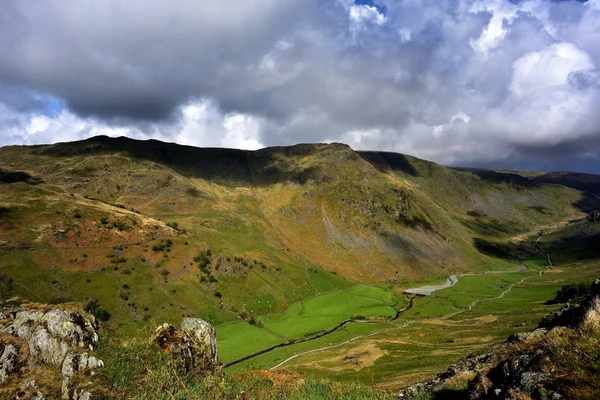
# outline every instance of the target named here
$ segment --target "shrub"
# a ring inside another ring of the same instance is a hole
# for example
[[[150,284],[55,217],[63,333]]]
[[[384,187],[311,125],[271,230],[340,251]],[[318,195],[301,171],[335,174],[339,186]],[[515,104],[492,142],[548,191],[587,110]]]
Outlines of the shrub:
[[[202,251],[195,257],[194,256],[194,260],[198,265],[202,272],[209,274],[210,270],[210,265],[212,261],[211,256],[212,252],[209,248],[208,250]]]
[[[159,244],[155,244],[152,246],[152,250],[155,252],[165,251],[165,247],[164,244],[160,243]]]
[[[120,231],[126,230],[128,227],[128,225],[120,221],[116,221],[114,222],[113,223],[113,227],[119,230]]]
[[[564,303],[572,300],[576,300],[581,298],[590,294],[591,284],[580,283],[578,284],[569,284],[564,286],[557,292],[555,297],[553,301],[555,303]]]
[[[89,298],[84,306],[84,310],[89,313],[95,316],[99,320],[104,322],[108,321],[111,317],[111,315],[105,308],[100,305],[98,300],[93,298]]]

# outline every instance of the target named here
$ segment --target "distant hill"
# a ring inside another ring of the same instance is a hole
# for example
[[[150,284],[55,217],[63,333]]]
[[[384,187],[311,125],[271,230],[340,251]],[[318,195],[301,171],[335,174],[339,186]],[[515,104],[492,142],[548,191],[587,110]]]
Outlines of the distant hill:
[[[0,276],[19,283],[3,293],[47,301],[94,297],[113,312],[115,321],[142,321],[152,318],[174,322],[184,314],[201,314],[215,324],[236,320],[243,311],[250,315],[279,311],[298,300],[354,282],[396,282],[482,268],[498,262],[498,256],[512,263],[516,254],[503,254],[501,245],[523,235],[533,234],[542,227],[582,217],[600,206],[596,176],[557,173],[528,177],[506,172],[452,169],[407,155],[382,152],[357,152],[343,144],[303,144],[250,151],[191,147],[151,140],[142,141],[125,138],[94,137],[83,141],[37,146],[9,146],[0,148]]]
[[[595,195],[600,195],[600,176],[591,174],[567,172],[551,172],[534,177],[533,180],[538,182],[558,184]]]

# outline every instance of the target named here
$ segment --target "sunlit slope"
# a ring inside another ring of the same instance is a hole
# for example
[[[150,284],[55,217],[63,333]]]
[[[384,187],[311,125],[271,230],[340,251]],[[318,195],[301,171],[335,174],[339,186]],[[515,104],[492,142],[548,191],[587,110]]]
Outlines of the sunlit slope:
[[[293,302],[321,293],[347,288],[359,282],[395,282],[471,269],[492,268],[499,264],[487,250],[488,243],[509,242],[513,237],[562,220],[581,218],[590,207],[598,207],[597,199],[563,186],[535,182],[517,175],[459,171],[408,156],[378,152],[356,152],[342,144],[307,144],[250,151],[199,148],[123,138],[96,137],[84,141],[43,146],[13,146],[0,148],[0,275],[16,282],[9,294],[46,300],[57,298],[98,298],[120,320],[176,320],[183,315],[201,314],[216,324],[285,310]]]

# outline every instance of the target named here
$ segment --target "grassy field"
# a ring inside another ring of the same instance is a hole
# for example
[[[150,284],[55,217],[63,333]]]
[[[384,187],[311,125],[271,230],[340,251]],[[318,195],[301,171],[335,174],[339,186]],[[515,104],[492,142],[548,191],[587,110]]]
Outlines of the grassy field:
[[[222,362],[226,363],[242,357],[284,342],[284,339],[253,325],[243,322],[223,325],[216,327],[216,332],[218,340],[218,345],[219,357]]]
[[[397,388],[440,372],[455,360],[470,353],[481,351],[492,344],[505,340],[511,333],[527,331],[536,326],[540,319],[559,306],[547,303],[562,285],[572,282],[594,280],[600,273],[600,262],[590,261],[552,269],[540,276],[536,271],[504,275],[478,275],[464,278],[454,287],[437,292],[435,296],[415,298],[413,307],[399,318],[391,329],[383,329],[370,335],[363,335],[349,343],[332,348],[312,352],[296,357],[284,365],[287,369],[348,382],[361,381],[378,387]],[[261,358],[266,365],[266,355]]]
[[[337,290],[332,292],[314,297],[291,306],[283,314],[265,316],[261,316],[259,320],[267,330],[290,339],[295,339],[313,335],[331,328],[336,325],[350,319],[385,318],[394,318],[396,310],[379,299],[354,294],[350,291]],[[361,290],[381,295],[377,288],[370,289],[366,287]]]

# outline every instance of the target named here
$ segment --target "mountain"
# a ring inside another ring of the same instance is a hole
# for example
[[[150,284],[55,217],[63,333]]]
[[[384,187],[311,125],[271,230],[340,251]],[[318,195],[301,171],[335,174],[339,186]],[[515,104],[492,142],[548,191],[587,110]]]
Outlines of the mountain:
[[[186,315],[200,315],[215,324],[281,311],[298,300],[359,282],[380,284],[404,282],[513,263],[520,251],[505,252],[507,242],[536,233],[541,229],[580,219],[600,205],[593,189],[569,183],[581,180],[578,175],[564,174],[557,180],[550,174],[529,177],[507,172],[453,169],[403,154],[355,151],[343,144],[303,144],[250,151],[183,146],[154,140],[142,141],[125,138],[94,137],[83,141],[36,146],[7,146],[0,149],[0,294],[47,302],[96,298],[114,317],[110,320],[126,334],[135,335],[136,329],[151,320],[174,322]]]

